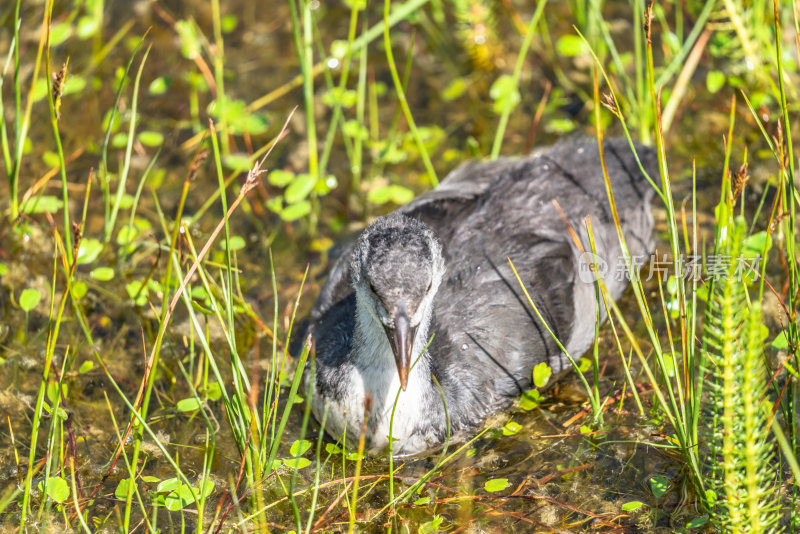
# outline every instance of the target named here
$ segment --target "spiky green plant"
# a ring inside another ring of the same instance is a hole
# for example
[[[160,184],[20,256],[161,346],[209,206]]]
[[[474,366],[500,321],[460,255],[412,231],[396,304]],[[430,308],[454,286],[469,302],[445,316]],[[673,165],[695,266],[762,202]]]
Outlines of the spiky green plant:
[[[732,220],[730,205],[723,201],[717,209],[716,259],[724,258],[726,264],[712,284],[703,333],[702,367],[708,392],[705,415],[710,458],[706,502],[711,519],[722,532],[775,532],[780,515],[777,498],[778,492],[774,458],[775,444],[768,427],[769,412],[763,400],[765,388],[765,371],[762,358],[763,336],[760,298],[748,303],[747,287],[738,266],[747,232],[747,224],[742,216]]]

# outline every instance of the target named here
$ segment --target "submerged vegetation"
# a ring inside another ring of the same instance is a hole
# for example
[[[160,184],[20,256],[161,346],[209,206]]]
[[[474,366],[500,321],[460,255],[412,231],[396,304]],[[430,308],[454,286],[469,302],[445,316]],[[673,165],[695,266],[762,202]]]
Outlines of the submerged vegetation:
[[[793,120],[798,116],[800,60],[797,8],[793,1],[739,0],[535,3],[458,0],[253,2],[197,0],[176,2],[15,1],[0,6],[0,352],[0,529],[146,532],[335,531],[650,531],[800,531],[798,379],[798,268]],[[649,259],[627,257],[623,271],[633,289],[619,305],[606,297],[602,276],[596,286],[608,316],[589,355],[573,355],[575,372],[553,386],[547,365],[534,369],[535,388],[473,438],[420,458],[367,457],[324,435],[301,385],[303,372],[315,372],[310,342],[292,359],[288,350],[322,280],[335,241],[377,215],[431,188],[462,160],[519,154],[575,131],[602,139],[616,134],[655,145],[661,173],[649,177],[658,194],[659,254]]]

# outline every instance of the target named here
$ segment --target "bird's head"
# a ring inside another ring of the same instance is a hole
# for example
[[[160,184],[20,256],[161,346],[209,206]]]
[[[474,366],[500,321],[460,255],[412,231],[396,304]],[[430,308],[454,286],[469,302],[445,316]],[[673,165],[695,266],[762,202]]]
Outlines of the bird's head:
[[[365,230],[357,241],[351,260],[352,281],[359,302],[383,328],[393,351],[402,389],[406,390],[416,336],[421,323],[430,320],[433,299],[442,280],[445,268],[440,244],[429,227],[419,221],[400,214],[393,214],[378,219]]]

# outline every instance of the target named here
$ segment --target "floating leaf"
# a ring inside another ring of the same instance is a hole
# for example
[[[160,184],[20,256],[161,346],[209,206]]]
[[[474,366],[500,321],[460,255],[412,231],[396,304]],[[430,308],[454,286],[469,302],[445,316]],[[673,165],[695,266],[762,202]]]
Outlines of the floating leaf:
[[[365,456],[363,454],[359,454],[357,451],[348,451],[344,453],[347,460],[354,461],[358,460],[363,458]]]
[[[42,160],[47,166],[55,168],[60,168],[60,158],[58,154],[52,151],[46,151],[42,156]]]
[[[220,23],[220,27],[223,33],[229,33],[233,32],[236,28],[238,24],[238,17],[234,14],[226,14],[221,17]]]
[[[202,479],[199,485],[199,491],[200,497],[204,498],[210,496],[213,491],[215,486],[215,481],[208,479]]]
[[[367,198],[369,202],[377,205],[381,205],[390,202],[400,205],[406,204],[412,200],[414,195],[410,189],[394,184],[391,184],[374,188],[369,191]]]
[[[367,129],[364,125],[359,122],[355,120],[347,120],[342,126],[342,130],[345,135],[351,138],[356,139],[364,140],[368,139],[369,134]]]
[[[284,197],[287,204],[294,204],[306,198],[314,188],[316,183],[316,179],[313,175],[306,173],[296,175],[296,176],[285,190]]]
[[[41,294],[38,290],[31,288],[27,288],[22,291],[19,300],[19,304],[22,309],[27,313],[34,309],[39,302],[41,298]]]
[[[700,527],[704,525],[708,522],[708,516],[701,516],[690,521],[686,524],[686,528],[691,529]]]
[[[656,499],[660,499],[668,490],[669,481],[666,477],[662,476],[655,476],[650,479],[650,486],[653,493]]]
[[[50,25],[49,44],[52,47],[56,47],[66,41],[72,35],[73,31],[72,24],[65,21]]]
[[[81,299],[85,296],[88,291],[88,288],[85,282],[81,281],[77,281],[72,284],[71,289],[72,295],[77,299]]]
[[[64,478],[57,476],[47,478],[47,495],[54,501],[59,504],[65,502],[69,496],[70,490],[68,483]],[[44,488],[44,481],[40,481],[38,487],[41,492]]]
[[[178,488],[167,495],[164,500],[164,507],[171,511],[178,511],[186,506],[195,502],[195,497],[193,492],[193,488],[182,483]]]
[[[590,434],[592,433],[592,429],[590,427],[586,425],[582,425],[579,430],[581,434]]]
[[[306,440],[295,440],[292,444],[290,448],[290,453],[293,457],[297,457],[302,455],[310,449],[312,445],[310,441]]]
[[[503,435],[508,436],[517,434],[521,430],[522,426],[520,424],[513,421],[509,421],[503,426],[502,431]]]
[[[761,257],[762,254],[770,249],[772,244],[772,240],[770,234],[765,231],[760,231],[749,236],[745,239],[742,252],[742,256],[750,263],[755,259]]]
[[[347,89],[344,90],[338,87],[335,87],[322,95],[322,102],[329,107],[334,107],[338,101],[340,107],[348,108],[352,107],[357,101],[357,94],[355,90]]]
[[[430,534],[436,532],[438,532],[440,527],[443,520],[442,516],[435,515],[431,520],[421,524],[419,530],[420,534]]]
[[[277,169],[270,172],[266,180],[272,185],[278,187],[284,187],[291,183],[295,177],[295,173],[285,170],[281,169]]]
[[[638,501],[631,501],[622,505],[621,509],[626,512],[635,511],[639,509],[645,505],[642,502]]]
[[[127,132],[118,132],[112,137],[111,142],[112,147],[117,148],[122,148],[126,146],[128,141],[128,136]]]
[[[556,43],[556,49],[560,55],[568,57],[573,57],[581,55],[588,52],[588,48],[581,37],[571,34],[565,34],[558,39]]]
[[[127,499],[127,495],[131,484],[131,478],[125,478],[120,480],[115,490],[114,494],[116,498],[123,501]]]
[[[521,96],[517,85],[512,76],[506,75],[500,75],[490,88],[490,97],[494,100],[493,109],[495,113],[499,114],[503,113],[506,108],[513,109],[521,100]]]
[[[80,365],[79,370],[78,369],[79,374],[85,374],[91,371],[94,367],[94,363],[90,360],[86,360]]]
[[[178,34],[181,41],[181,53],[188,59],[192,60],[198,55],[201,48],[201,45],[195,25],[188,21],[184,20],[180,20],[175,23],[175,29]]]
[[[79,18],[77,25],[76,33],[79,38],[84,40],[94,35],[100,29],[100,18],[86,15]]]
[[[325,446],[325,450],[330,454],[338,454],[342,453],[342,448],[332,443],[327,443]]]
[[[222,164],[227,168],[237,172],[247,172],[251,168],[252,162],[252,158],[247,154],[229,154],[222,157]]]
[[[172,79],[169,77],[165,77],[161,76],[154,79],[150,84],[148,88],[149,93],[155,95],[161,95],[165,93],[172,84]]]
[[[724,73],[718,70],[714,70],[707,73],[706,80],[706,86],[708,91],[713,94],[720,90],[724,86],[726,78]]]
[[[231,251],[235,251],[240,250],[244,248],[246,244],[244,239],[240,236],[231,236],[228,242],[229,247]],[[225,248],[225,242],[224,239],[221,243],[221,247]]]
[[[413,504],[418,506],[425,505],[430,503],[430,496],[425,496],[414,501]]]
[[[310,465],[311,465],[311,461],[306,458],[292,458],[288,459],[284,459],[283,464],[287,467],[293,469],[302,469]]]
[[[565,134],[571,132],[576,129],[575,122],[570,119],[566,118],[552,118],[547,122],[545,130],[550,133],[561,134]]]
[[[100,281],[108,281],[114,278],[115,274],[113,268],[109,267],[97,267],[90,272],[90,276],[94,279]]]
[[[586,372],[591,368],[592,362],[588,358],[582,357],[578,359],[578,367],[580,371],[585,373]]]
[[[61,395],[58,382],[48,382],[46,390],[46,395],[49,401],[54,404],[60,400]],[[66,383],[61,383],[61,391],[66,398],[68,391],[68,387]]]
[[[535,386],[540,388],[545,386],[548,382],[552,374],[552,370],[546,362],[541,362],[534,367],[533,372],[533,380]]]
[[[771,346],[773,349],[780,350],[788,348],[788,344],[787,333],[786,331],[782,331],[775,337],[771,343]]]
[[[164,140],[164,136],[160,132],[150,131],[143,131],[138,134],[137,138],[142,145],[150,147],[157,147],[161,145]]]
[[[501,491],[509,486],[509,482],[507,478],[498,478],[496,479],[491,479],[486,481],[484,485],[484,489],[488,492],[496,492]]]
[[[180,412],[189,412],[198,410],[200,408],[200,404],[198,400],[193,397],[180,400],[176,403],[176,409]]]
[[[156,490],[158,492],[168,492],[173,490],[179,487],[180,483],[179,479],[176,477],[171,477],[173,478],[166,479],[160,482]]]
[[[63,207],[63,201],[57,197],[50,195],[43,195],[25,203],[22,208],[22,211],[27,214],[34,214],[47,213],[54,214]]]
[[[520,407],[527,411],[533,410],[539,406],[541,402],[542,397],[538,390],[533,389],[528,391],[524,393],[520,399]]]
[[[85,265],[93,263],[101,253],[104,245],[97,239],[93,238],[83,238],[80,243],[77,258],[77,263],[80,265]]]
[[[283,220],[289,222],[299,219],[311,213],[311,203],[305,200],[297,203],[292,204],[281,210],[280,215]]]
[[[219,400],[222,396],[222,391],[219,382],[209,382],[205,392],[209,400],[214,401]]]
[[[447,101],[451,101],[456,99],[464,93],[468,87],[468,84],[466,79],[462,77],[452,79],[442,92],[442,98]]]

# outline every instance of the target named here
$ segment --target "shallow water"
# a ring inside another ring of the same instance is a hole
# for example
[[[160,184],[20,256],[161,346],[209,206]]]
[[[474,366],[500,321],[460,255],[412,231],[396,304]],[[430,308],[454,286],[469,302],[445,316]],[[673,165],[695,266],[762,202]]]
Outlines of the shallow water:
[[[441,517],[440,528],[458,531],[672,531],[701,514],[688,498],[679,458],[664,448],[670,430],[655,411],[640,419],[629,396],[620,397],[625,378],[609,327],[602,329],[602,392],[613,394],[600,431],[585,433],[591,415],[579,380],[571,373],[546,394],[541,407],[528,411],[517,407],[488,421],[489,430],[442,468],[410,502],[397,508],[397,527],[413,531]],[[129,400],[135,397],[144,373],[144,355],[154,342],[163,288],[151,287],[137,306],[126,289],[127,283],[163,276],[167,260],[154,252],[166,239],[158,214],[172,220],[197,144],[189,142],[204,126],[214,94],[198,80],[204,68],[214,69],[203,40],[205,66],[184,56],[174,21],[192,21],[213,42],[213,12],[206,2],[187,0],[157,8],[147,2],[109,3],[97,37],[70,36],[52,49],[51,72],[69,58],[71,78],[62,100],[60,121],[73,221],[80,217],[88,175],[99,167],[106,112],[114,105],[116,79],[142,34],[150,28],[143,46],[152,47],[142,72],[137,131],[163,134],[163,146],[139,201],[135,224],[141,231],[128,250],[106,246],[92,262],[78,267],[76,277],[88,286],[82,301],[96,349]],[[382,163],[381,141],[400,115],[381,45],[370,45],[368,76],[378,90],[368,120],[379,126],[365,155],[362,185],[355,184],[346,146],[338,136],[327,167],[338,186],[312,201],[313,213],[297,222],[284,222],[267,206],[282,190],[263,181],[231,219],[231,234],[243,237],[245,246],[235,252],[242,297],[256,313],[236,316],[237,345],[255,380],[264,380],[270,366],[271,342],[261,325],[273,325],[275,305],[269,267],[271,250],[278,284],[278,331],[284,336],[306,264],[310,272],[300,300],[299,317],[309,311],[329,265],[327,249],[394,205],[375,203],[376,190],[390,181],[418,194],[430,189],[419,154],[408,137],[396,144],[397,161]],[[510,20],[530,17],[528,6],[497,7],[483,46],[465,37],[474,27],[446,33],[435,7],[392,29],[399,68],[414,51],[407,89],[411,108],[420,125],[432,128],[432,160],[440,178],[462,161],[489,152],[497,122],[489,92],[496,75],[511,72],[522,39]],[[0,412],[8,416],[0,435],[0,487],[14,487],[30,447],[31,420],[47,342],[55,224],[63,236],[61,212],[33,214],[16,226],[0,222]],[[522,72],[522,103],[512,115],[502,152],[513,155],[576,131],[592,132],[590,59],[555,55],[548,40],[537,37]],[[131,415],[98,366],[82,373],[81,363],[93,360],[93,350],[69,306],[56,343],[54,369],[65,373],[67,424],[76,440],[79,478],[87,489],[99,483],[114,452],[115,428],[125,426]],[[236,26],[225,30],[224,84],[227,95],[247,104],[282,86],[299,73],[287,3],[223,2],[222,15],[235,15]],[[717,200],[730,91],[709,95],[703,82],[708,63],[702,62],[668,138],[676,204],[691,196],[691,159],[697,157],[698,223],[707,237]],[[178,361],[192,377],[204,372],[199,361],[188,359],[188,344],[195,341],[187,312],[178,306],[167,334],[148,421],[188,475],[202,471],[206,423],[196,412],[179,412],[175,402],[191,395]],[[296,87],[264,108],[246,114],[248,127],[262,132],[231,137],[230,153],[249,153],[273,139],[295,105],[300,107],[265,167],[306,172],[307,154],[302,88]],[[388,502],[387,459],[371,457],[364,462],[358,514],[364,531],[383,531],[391,515],[377,512]],[[764,184],[775,171],[750,115],[740,106],[732,160],[738,168],[745,145],[749,148],[752,178],[747,201],[755,207]],[[43,98],[33,106],[30,148],[20,178],[23,193],[52,167],[53,138]],[[208,408],[219,424],[212,474],[216,484],[206,520],[241,463],[221,402],[209,402]],[[336,456],[322,470],[317,516],[324,530],[344,530],[348,511],[341,503],[325,511],[339,497],[354,466],[349,462],[344,476]],[[125,471],[119,466],[104,482],[89,513],[97,528],[117,526],[119,501],[113,494]],[[339,2],[319,4],[314,14],[324,46],[346,36],[349,10]],[[22,75],[28,81],[38,42],[42,5],[26,2],[22,11]],[[191,217],[218,188],[211,158],[202,165],[189,191],[185,214]],[[266,513],[271,529],[293,529],[296,521],[280,484],[268,480],[266,496],[277,504]],[[437,455],[397,460],[396,495],[436,465]],[[630,51],[631,9],[620,3],[607,6],[604,13],[622,52]],[[140,137],[133,147],[127,192],[132,195],[158,148]],[[102,239],[104,216],[99,184],[94,181],[82,236]],[[574,16],[568,5],[552,5],[544,12],[553,43],[569,32]],[[151,439],[145,438],[145,475],[165,479],[175,474]],[[203,246],[223,212],[217,202],[189,227],[196,246]],[[5,57],[12,39],[13,8],[0,6],[0,57]],[[228,354],[220,328],[210,318],[207,337],[226,366]],[[303,409],[297,408],[290,419],[282,455],[301,434]],[[43,298],[28,315],[19,308],[23,288],[37,288]],[[67,29],[88,12],[68,5],[53,15]],[[621,305],[638,335],[645,333],[630,294]],[[648,480],[665,475],[672,485],[663,498],[655,499]],[[122,132],[127,130],[132,105],[130,84],[121,98]],[[331,114],[318,97],[317,127],[323,140]],[[109,148],[109,167],[116,175],[124,155],[124,145]],[[0,516],[0,525],[17,525],[20,509],[12,504]],[[554,85],[533,135],[532,119],[549,83]],[[177,529],[182,519],[161,509],[159,527]],[[133,22],[116,45],[98,60],[104,45],[129,21]],[[508,478],[508,488],[494,494],[483,490],[488,480]],[[6,116],[13,117],[12,83],[2,87]],[[313,467],[299,472],[296,487],[313,485]],[[49,417],[42,423],[36,458],[43,458]],[[115,277],[105,282],[93,275],[97,267],[113,267]],[[60,197],[60,182],[56,173],[42,191]],[[9,208],[7,182],[1,182],[0,210]],[[663,210],[656,209],[661,250],[665,231]],[[620,506],[631,501],[644,502],[642,509],[628,514]],[[367,9],[370,25],[380,21],[379,4]],[[223,250],[215,244],[210,260],[224,264]],[[130,208],[122,208],[118,228],[129,223]],[[516,433],[502,431],[509,419],[521,425]],[[54,303],[60,303],[63,277],[58,275]],[[313,441],[319,428],[311,421],[305,437]],[[455,80],[465,84],[461,95],[451,98]],[[139,52],[129,77],[134,78],[142,56]],[[340,65],[328,70],[337,83]],[[646,382],[635,362],[633,375]],[[235,185],[228,193],[228,203],[239,190]],[[300,501],[303,511],[311,504],[307,496]],[[323,76],[315,84],[322,95]],[[189,527],[197,520],[187,513]]]

